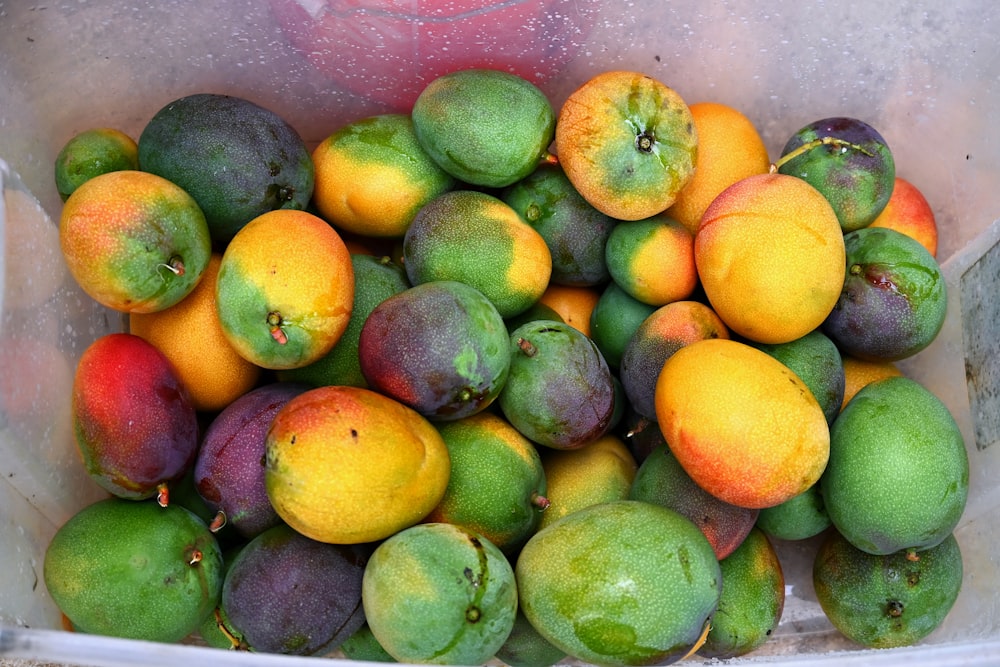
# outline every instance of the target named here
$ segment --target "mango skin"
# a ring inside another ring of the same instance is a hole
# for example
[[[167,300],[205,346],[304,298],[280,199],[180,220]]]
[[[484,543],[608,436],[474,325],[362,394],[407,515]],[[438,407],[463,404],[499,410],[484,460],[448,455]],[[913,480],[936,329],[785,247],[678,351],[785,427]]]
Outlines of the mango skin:
[[[624,71],[606,71],[593,77],[568,96],[559,111],[555,134],[556,153],[569,179],[584,198],[600,211],[616,219],[632,221],[650,217],[666,210],[693,176],[697,155],[697,133],[690,110],[678,93],[661,82],[640,72]]]
[[[502,647],[497,652],[495,657],[510,667],[548,667],[557,663],[566,658],[566,653],[553,645],[541,635],[519,611],[516,617],[513,629]]]
[[[853,547],[841,534],[833,531],[819,548],[813,564],[813,582],[817,597],[825,613],[836,628],[853,641],[870,648],[890,648],[915,644],[939,626],[953,606],[961,589],[963,574],[962,554],[954,535],[949,535],[937,546],[913,556],[905,551],[880,556],[868,554]]]
[[[265,442],[268,429],[274,416],[292,398],[306,391],[309,387],[303,384],[278,382],[261,386],[243,395],[220,412],[211,422],[205,432],[194,466],[194,482],[199,495],[214,512],[223,511],[227,522],[243,537],[252,538],[282,521],[267,498],[263,460],[266,453]]]
[[[699,487],[682,468],[666,445],[651,452],[639,467],[629,493],[629,498],[661,505],[678,512],[696,524],[712,545],[717,558],[721,560],[727,557],[739,547],[753,528],[760,510],[736,507],[713,496]]]
[[[78,284],[91,298],[109,308],[122,312],[150,313],[160,311],[174,305],[191,293],[202,278],[211,256],[211,239],[204,214],[189,194],[172,182],[147,172],[126,170],[109,172],[88,180],[68,198],[62,209],[59,224],[60,248],[67,267]]]
[[[537,528],[545,510],[546,478],[536,447],[503,418],[494,412],[486,411],[462,419],[438,424],[438,429],[449,450],[451,472],[445,495],[437,507],[425,518],[424,522],[445,522],[462,526],[487,538],[506,554],[515,553]]]
[[[350,319],[343,333],[331,350],[324,356],[312,363],[298,368],[279,370],[277,376],[279,380],[308,383],[315,386],[332,385],[347,385],[367,388],[368,384],[361,371],[358,347],[361,331],[368,316],[377,305],[392,295],[400,293],[410,287],[403,268],[386,256],[379,257],[362,254],[352,254],[351,258],[355,287]]]
[[[778,505],[761,510],[756,526],[770,537],[788,541],[803,540],[814,537],[830,527],[831,522],[825,508],[819,484],[814,484],[812,487]]]
[[[930,345],[943,327],[947,308],[947,287],[939,266],[934,258],[918,241],[892,229],[868,227],[844,235],[847,271],[841,296],[822,325],[822,331],[836,343],[845,354],[864,360],[875,361],[883,360],[894,361],[910,357]]]
[[[705,643],[697,652],[699,656],[723,660],[747,654],[763,645],[777,627],[784,608],[785,594],[785,580],[778,557],[771,543],[761,530],[753,529],[738,548],[720,562],[723,580],[723,592]]]
[[[457,420],[483,411],[497,398],[507,378],[510,364],[506,325],[497,310],[487,297],[473,287],[454,281],[434,281],[414,286],[388,298],[374,308],[365,321],[358,340],[358,352],[361,371],[370,387],[405,404],[430,420]]]
[[[568,324],[538,319],[518,327],[510,335],[511,364],[508,379],[498,398],[499,406],[510,423],[529,439],[541,445],[558,449],[575,449],[595,440],[610,429],[615,407],[615,386],[610,370],[595,344],[582,333]]]
[[[914,380],[902,376],[885,378],[866,385],[850,400],[831,428],[829,463],[820,480],[822,494],[830,521],[856,548],[871,554],[884,555],[905,549],[927,550],[945,540],[958,524],[967,502],[970,476],[968,456],[961,432],[946,406],[932,393]]]
[[[687,300],[668,303],[658,308],[639,325],[623,349],[618,374],[629,403],[636,412],[651,420],[656,420],[655,389],[659,373],[667,359],[680,348],[698,340],[721,338],[728,339],[730,335],[728,328],[710,307],[700,302]]]
[[[131,334],[115,333],[100,337],[85,350],[79,361],[72,389],[72,413],[75,438],[86,469],[94,481],[113,495],[132,500],[146,499],[156,494],[160,485],[180,479],[194,462],[199,442],[199,430],[196,412],[185,389],[166,357],[144,339]]]
[[[771,344],[752,344],[784,364],[791,370],[807,385],[822,408],[830,425],[839,413],[843,403],[846,382],[841,355],[834,342],[817,329],[800,338],[785,343]]]
[[[414,410],[393,399],[371,390],[345,386],[316,387],[293,398],[275,415],[266,439],[265,486],[275,510],[290,526],[316,540],[340,544],[376,542],[420,521],[439,503],[446,490],[451,468],[446,445],[435,427]]]
[[[140,168],[168,179],[188,191],[204,212],[213,241],[227,243],[241,227],[257,216],[276,209],[306,209],[314,190],[315,170],[310,153],[296,130],[277,114],[239,97],[208,93],[200,93],[177,98],[156,112],[144,128],[137,142]]]
[[[370,550],[366,545],[332,545],[311,540],[284,524],[279,524],[255,537],[238,554],[229,568],[222,591],[221,603],[230,626],[235,629],[252,650],[295,655],[312,655],[324,651],[332,651],[362,626],[365,619],[361,602],[361,580]]]
[[[552,256],[551,282],[558,285],[579,286],[602,285],[610,279],[605,256],[605,246],[618,221],[592,207],[575,189],[559,165],[543,164],[528,176],[504,190],[500,197],[544,238]]]
[[[807,386],[786,366],[760,350],[735,340],[716,338],[691,342],[669,357],[658,378],[655,397],[659,427],[672,451],[691,478],[706,491],[731,504],[756,509],[777,505],[806,490],[820,478],[829,459],[830,436],[825,414]]]
[[[403,262],[409,282],[413,285],[434,281],[459,281],[474,287],[488,297],[504,319],[517,316],[536,304],[548,288],[552,272],[552,256],[544,237],[533,227],[525,222],[513,208],[502,200],[485,192],[458,188],[442,194],[425,204],[415,216],[402,241]]]
[[[681,659],[698,640],[709,617],[715,612],[722,588],[721,571],[710,544],[695,525],[675,511],[643,501],[623,500],[593,505],[569,514],[535,534],[523,548],[514,568],[522,612],[543,637],[581,662],[604,666],[668,664]]]
[[[478,665],[486,662],[499,650],[513,628],[518,605],[517,588],[512,567],[499,548],[476,532],[448,523],[424,523],[405,529],[382,542],[374,551],[364,574],[362,596],[367,621],[374,636],[387,652],[401,662],[452,665]]]
[[[44,582],[52,598],[77,629],[87,633],[171,643],[179,641],[196,630],[217,605],[223,581],[222,555],[217,542],[204,523],[188,510],[178,506],[161,507],[152,501],[137,502],[113,497],[85,507],[60,527],[47,548],[44,565]]]
[[[465,183],[495,188],[507,186],[529,175],[541,161],[554,137],[556,116],[546,95],[528,80],[505,71],[473,68],[444,74],[431,81],[414,101],[411,113],[415,133],[422,147],[443,170]]]
[[[782,150],[782,157],[812,142],[826,138],[834,138],[851,145],[840,143],[817,145],[779,166],[778,172],[801,178],[815,187],[829,200],[845,233],[864,228],[876,219],[889,202],[895,182],[895,165],[893,156],[883,137],[871,126],[860,120],[847,117],[832,117],[815,121],[802,128],[791,137]]]

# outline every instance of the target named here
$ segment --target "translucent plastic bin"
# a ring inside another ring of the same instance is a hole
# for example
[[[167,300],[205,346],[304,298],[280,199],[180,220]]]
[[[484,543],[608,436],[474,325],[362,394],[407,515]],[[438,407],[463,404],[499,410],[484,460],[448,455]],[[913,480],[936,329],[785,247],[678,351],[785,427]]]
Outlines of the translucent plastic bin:
[[[985,0],[871,2],[807,0],[798,3],[674,0],[615,2],[547,0],[474,1],[270,0],[223,2],[57,0],[0,2],[0,336],[0,665],[29,660],[93,665],[182,664],[300,665],[307,659],[237,654],[189,646],[155,645],[67,633],[40,577],[45,548],[53,533],[75,511],[102,495],[80,467],[69,430],[68,397],[75,362],[90,340],[123,327],[122,317],[94,305],[74,286],[61,262],[55,225],[61,207],[52,179],[52,164],[62,144],[76,132],[96,126],[113,126],[136,137],[152,114],[169,100],[197,91],[239,94],[281,113],[313,146],[342,124],[370,113],[405,110],[427,80],[452,68],[476,65],[509,68],[539,83],[556,106],[590,75],[609,69],[639,69],[674,87],[688,102],[719,101],[739,108],[757,124],[774,159],[789,136],[811,120],[834,115],[856,116],[879,128],[895,155],[898,173],[920,187],[934,208],[941,234],[938,256],[949,279],[948,324],[934,345],[901,366],[937,394],[952,410],[966,438],[972,472],[969,504],[957,534],[967,564],[963,590],[948,620],[919,647],[892,651],[862,651],[835,633],[818,606],[809,580],[813,543],[780,545],[788,588],[785,615],[774,637],[745,662],[776,661],[782,664],[1000,664],[1000,558],[1000,490],[993,488],[1000,468],[1000,278],[1000,95],[1000,14]]]

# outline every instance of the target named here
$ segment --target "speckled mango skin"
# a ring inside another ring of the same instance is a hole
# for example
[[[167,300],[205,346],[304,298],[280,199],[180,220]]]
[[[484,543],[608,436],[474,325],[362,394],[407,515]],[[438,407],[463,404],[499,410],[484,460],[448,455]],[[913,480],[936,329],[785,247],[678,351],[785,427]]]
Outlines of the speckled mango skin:
[[[569,95],[560,110],[555,131],[556,154],[569,179],[584,198],[603,213],[620,220],[639,220],[662,212],[670,206],[693,175],[697,156],[697,133],[690,109],[677,92],[651,77],[638,72],[608,71],[595,76]]]
[[[638,468],[634,481],[629,491],[629,498],[661,505],[680,513],[697,525],[709,541],[718,559],[725,559],[742,543],[755,524],[760,510],[738,507],[722,501],[700,488],[682,468],[667,446],[662,446],[651,452]]]
[[[411,113],[416,136],[429,155],[446,171],[465,183],[495,188],[505,187],[530,174],[542,160],[554,136],[556,116],[546,95],[536,86],[520,76],[501,70],[470,68],[445,74],[432,80],[415,100]]]
[[[418,212],[403,238],[403,259],[409,281],[414,285],[430,281],[452,280],[465,283],[479,290],[490,299],[504,318],[520,314],[537,302],[548,286],[552,271],[552,257],[544,238],[539,232],[523,221],[513,208],[498,198],[485,193],[469,190],[453,190],[431,200]]]
[[[199,518],[185,508],[175,505],[160,507],[154,500],[134,501],[112,497],[87,506],[72,517],[57,531],[46,550],[44,568],[45,586],[55,602],[78,630],[86,633],[169,643],[178,642],[193,632],[217,604],[224,576],[221,551],[213,535]]]
[[[661,214],[649,218],[617,226],[610,234],[605,248],[608,270],[612,280],[633,297],[642,302],[657,307],[690,297],[698,284],[694,253],[694,235],[680,223]]]
[[[838,300],[844,283],[844,235],[831,206],[824,196],[809,184],[795,177],[775,173],[750,176],[725,189],[706,209],[695,237],[695,258],[700,283],[714,310],[733,333],[754,341],[772,344],[797,339],[819,326]]]
[[[528,176],[504,190],[500,197],[518,212],[522,218],[542,235],[552,254],[552,270],[551,281],[555,284],[571,286],[584,286],[601,285],[610,278],[604,255],[604,248],[611,233],[618,221],[592,207],[575,189],[558,164],[543,164]]]
[[[829,425],[836,418],[843,403],[846,382],[841,355],[833,341],[817,329],[796,340],[778,344],[759,344],[753,345],[786,365],[807,384],[823,409]]]
[[[734,552],[720,561],[723,581],[723,592],[705,643],[697,652],[700,657],[724,659],[745,655],[764,644],[776,628],[783,612],[785,597],[784,575],[777,555],[771,543],[762,531],[754,528]]]
[[[638,468],[635,459],[624,443],[617,435],[609,433],[581,448],[570,450],[554,450],[544,452],[543,465],[546,483],[546,497],[551,503],[542,515],[538,528],[544,528],[570,513],[599,502],[622,500],[627,498]]]
[[[940,625],[956,601],[962,585],[963,573],[962,554],[955,536],[949,535],[936,547],[920,552],[915,559],[906,551],[880,556],[868,554],[855,548],[839,533],[832,531],[817,552],[813,566],[813,585],[824,612],[836,628],[853,641],[870,648],[891,648],[916,644]]]
[[[830,434],[824,412],[806,384],[782,363],[759,350],[739,341],[718,338],[701,340],[682,347],[667,360],[656,383],[656,420],[674,455],[696,483],[711,494],[733,505],[758,509],[779,504],[812,486],[824,471],[830,452]]]
[[[349,251],[338,233],[322,219],[303,210],[275,210],[253,219],[240,229],[224,251],[216,283],[216,306],[224,335],[243,358],[264,368],[279,370],[305,366],[328,354],[347,328],[354,302],[354,276]]]
[[[675,301],[658,308],[641,323],[627,343],[622,354],[619,375],[625,393],[633,409],[646,418],[656,421],[656,411],[654,399],[656,383],[662,366],[671,355],[685,345],[699,340],[730,337],[727,327],[709,306],[697,301]]]
[[[166,357],[145,340],[132,334],[118,333],[103,336],[90,345],[81,356],[74,379],[72,394],[72,410],[75,438],[87,472],[102,488],[119,497],[135,500],[149,498],[156,494],[159,486],[183,477],[194,460],[199,442],[197,415],[184,388]]]
[[[456,180],[440,168],[423,149],[417,140],[410,116],[405,114],[384,114],[359,119],[340,128],[321,142],[312,153],[317,176],[313,196],[315,204],[322,216],[340,229],[366,236],[388,238],[402,237],[416,213],[427,201],[455,186]]]
[[[435,420],[456,420],[484,411],[498,396],[508,376],[511,356],[506,325],[494,306],[481,292],[463,283],[452,281],[434,281],[414,286],[388,298],[374,308],[365,321],[358,340],[360,368],[370,387],[402,402],[426,417]]]
[[[538,527],[544,508],[537,505],[537,499],[546,497],[546,479],[539,454],[533,444],[521,434],[500,415],[487,411],[460,420],[437,424],[438,429],[448,446],[452,465],[448,488],[442,501],[424,520],[431,522],[446,522],[463,526],[485,537],[507,554],[515,553]]]
[[[967,502],[969,482],[969,461],[961,432],[947,408],[935,395],[914,380],[901,376],[881,379],[866,385],[847,404],[831,428],[830,460],[821,480],[821,488],[827,512],[834,526],[855,546],[865,552],[882,555],[905,549],[924,549],[932,547],[944,540],[956,527]]]
[[[353,544],[378,541],[421,520],[439,503],[444,494],[451,471],[447,446],[433,425],[410,408],[386,396],[367,389],[344,386],[327,386],[313,389],[291,399],[274,418],[266,439],[265,486],[276,512],[292,527],[315,540],[343,544]]]
[[[473,531],[448,523],[424,523],[404,530],[381,543],[371,556],[363,578],[362,596],[365,614],[372,633],[389,654],[400,662],[452,665],[478,665],[489,661],[506,639],[513,628],[518,604],[518,595],[512,567],[498,547]]]
[[[589,506],[564,517],[535,534],[522,550],[515,567],[521,609],[530,622],[548,641],[579,661],[602,666],[670,664],[682,658],[698,639],[718,603],[722,587],[721,571],[709,542],[695,525],[675,511],[649,503],[629,499]]]
[[[846,262],[846,277],[840,298],[822,325],[822,330],[847,354],[860,359],[872,361],[895,361],[909,357],[929,346],[943,327],[947,308],[947,287],[939,266],[933,257],[917,240],[891,229],[870,227],[845,234]]]
[[[139,169],[137,144],[131,137],[114,128],[94,128],[75,135],[63,146],[56,158],[54,171],[55,183],[61,199],[64,203],[75,189],[91,178],[107,172],[123,170],[135,170]]]
[[[144,128],[137,142],[140,168],[168,179],[188,191],[204,212],[213,241],[225,244],[250,220],[269,211],[284,209],[301,210],[307,207],[314,189],[315,171],[311,156],[298,132],[280,116],[246,99],[234,96],[210,93],[197,93],[173,100],[156,112]]]
[[[368,388],[368,383],[361,371],[358,350],[360,334],[368,315],[385,299],[410,287],[403,268],[388,257],[352,253],[351,260],[354,277],[354,297],[350,319],[343,333],[329,352],[314,362],[305,366],[278,371],[277,376],[280,381],[304,382],[315,386],[330,385],[348,385]]]
[[[782,157],[815,140],[832,137],[851,145],[839,144],[818,145],[780,165],[779,173],[796,176],[810,183],[830,201],[844,232],[850,232],[867,226],[883,211],[891,196],[895,180],[895,165],[893,156],[883,137],[871,126],[863,121],[847,117],[830,117],[808,124],[793,135],[782,149]]]
[[[128,170],[105,173],[86,181],[68,198],[61,212],[59,230],[61,251],[71,274],[85,292],[104,306],[122,312],[153,313],[172,306],[190,293],[199,282],[211,256],[211,242],[205,217],[193,199],[181,188],[156,175]]]

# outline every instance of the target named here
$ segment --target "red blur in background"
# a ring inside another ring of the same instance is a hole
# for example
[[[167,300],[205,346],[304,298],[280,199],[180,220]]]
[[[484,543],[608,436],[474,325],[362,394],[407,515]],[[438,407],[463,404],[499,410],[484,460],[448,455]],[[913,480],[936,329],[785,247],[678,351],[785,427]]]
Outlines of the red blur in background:
[[[593,26],[599,0],[509,0],[503,3],[478,0],[270,0],[281,29],[295,48],[335,84],[398,112],[408,112],[419,93],[433,78],[455,70],[479,66],[510,71],[541,87],[579,52],[579,46]]]

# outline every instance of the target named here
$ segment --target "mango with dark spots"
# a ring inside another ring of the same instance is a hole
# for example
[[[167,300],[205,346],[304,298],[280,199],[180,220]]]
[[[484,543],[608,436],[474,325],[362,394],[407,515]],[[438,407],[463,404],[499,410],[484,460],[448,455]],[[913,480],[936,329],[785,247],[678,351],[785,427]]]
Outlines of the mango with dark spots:
[[[955,603],[962,586],[963,572],[962,554],[954,535],[949,535],[935,547],[917,553],[907,550],[881,555],[873,555],[856,548],[840,533],[833,531],[819,548],[813,563],[813,582],[817,597],[826,615],[838,630],[853,641],[868,648],[891,648],[916,644],[939,626]]]
[[[230,525],[243,537],[252,538],[281,521],[271,504],[266,492],[265,481],[265,445],[267,432],[275,415],[289,400],[309,389],[305,384],[280,382],[261,386],[245,394],[229,405],[212,420],[205,432],[194,466],[194,482],[199,495],[217,515],[217,523]]]
[[[800,338],[783,343],[768,344],[758,343],[752,345],[780,361],[796,374],[808,387],[821,406],[829,424],[837,417],[843,404],[846,381],[841,354],[833,341],[819,330],[814,330]]]
[[[745,655],[763,645],[777,628],[784,609],[785,595],[785,579],[778,556],[766,535],[760,529],[753,529],[733,553],[720,560],[723,590],[704,645],[697,652],[700,657],[724,660]]]
[[[374,550],[364,574],[362,596],[367,622],[378,643],[399,662],[453,665],[480,665],[490,660],[501,647],[513,628],[518,604],[517,586],[511,564],[496,545],[477,533],[450,523],[424,523],[402,530],[384,541]]]

